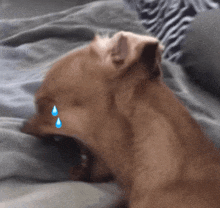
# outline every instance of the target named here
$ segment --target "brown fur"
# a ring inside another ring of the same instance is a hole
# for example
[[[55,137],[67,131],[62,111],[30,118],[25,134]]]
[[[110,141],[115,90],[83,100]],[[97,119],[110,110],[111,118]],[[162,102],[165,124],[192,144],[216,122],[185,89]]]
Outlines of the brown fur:
[[[91,179],[95,181],[109,174],[113,174],[120,186],[124,189],[131,208],[215,208],[220,207],[220,157],[219,153],[183,105],[177,100],[172,92],[163,82],[160,67],[162,47],[156,38],[146,36],[142,36],[127,32],[119,32],[111,38],[102,38],[96,37],[89,46],[80,50],[71,52],[56,63],[48,73],[42,85],[36,94],[37,114],[29,120],[22,131],[37,136],[55,134],[69,136],[79,140],[90,150],[96,159],[91,174]],[[55,126],[56,119],[51,115],[51,110],[55,104],[59,111],[59,116],[63,124],[59,130]]]

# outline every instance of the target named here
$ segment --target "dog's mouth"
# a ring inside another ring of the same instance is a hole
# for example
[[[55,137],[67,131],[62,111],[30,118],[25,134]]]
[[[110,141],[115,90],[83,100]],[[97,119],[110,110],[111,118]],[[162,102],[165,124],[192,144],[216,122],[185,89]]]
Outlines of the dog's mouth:
[[[96,157],[83,142],[78,138],[71,137],[59,135],[44,135],[46,136],[41,136],[40,138],[43,143],[43,145],[55,147],[57,152],[59,152],[61,157],[64,162],[69,164],[70,170],[69,168],[70,179],[75,181],[96,182],[108,182],[114,180],[114,176],[112,174],[109,170],[104,169],[104,172],[102,169],[97,163],[97,155]],[[99,167],[98,169],[97,171],[97,167]]]
[[[58,135],[44,135],[46,136],[41,136],[40,138],[44,145],[54,147],[59,152],[61,157],[64,162],[70,165],[71,169],[71,179],[74,180],[88,181],[90,180],[90,176],[91,168],[93,161],[93,156],[89,150],[88,148],[75,138],[66,136]]]
[[[91,152],[79,141],[75,138],[70,137],[66,136],[58,135],[47,135],[40,138],[45,145],[51,145],[57,148],[64,160],[69,163],[72,163],[72,165],[78,165],[86,160],[91,160],[92,158]]]

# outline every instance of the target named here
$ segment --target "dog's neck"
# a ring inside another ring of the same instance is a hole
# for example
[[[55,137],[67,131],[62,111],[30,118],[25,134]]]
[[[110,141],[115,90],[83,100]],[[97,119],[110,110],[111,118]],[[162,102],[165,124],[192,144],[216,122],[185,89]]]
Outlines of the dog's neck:
[[[172,187],[173,191],[183,181],[190,181],[209,180],[211,175],[220,181],[220,177],[215,174],[216,166],[220,161],[219,152],[215,150],[214,146],[206,137],[200,127],[181,103],[176,99],[174,95],[163,82],[158,81],[147,86],[147,90],[142,97],[137,97],[134,103],[136,106],[134,113],[130,120],[134,130],[134,139],[132,149],[133,158],[132,159],[132,171],[130,170],[132,184],[129,185],[131,193],[130,200],[135,199],[135,202],[143,203],[140,197],[147,201],[146,195],[153,192],[160,193],[159,190],[167,189]]]

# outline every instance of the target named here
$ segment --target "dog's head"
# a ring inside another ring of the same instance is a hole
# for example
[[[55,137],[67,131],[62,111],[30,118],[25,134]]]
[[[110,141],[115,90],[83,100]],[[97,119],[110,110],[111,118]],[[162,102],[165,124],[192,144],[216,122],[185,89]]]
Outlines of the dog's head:
[[[50,71],[47,74],[43,83],[35,95],[36,101],[36,113],[25,125],[21,131],[42,138],[53,135],[65,136],[79,142],[84,148],[88,148],[97,159],[93,174],[94,176],[107,175],[111,169],[114,175],[120,174],[118,169],[113,167],[121,166],[124,170],[129,162],[129,148],[132,144],[132,125],[130,121],[135,109],[135,103],[139,101],[146,93],[147,86],[160,81],[161,77],[161,72],[160,67],[162,46],[155,37],[136,35],[129,32],[120,32],[115,34],[112,38],[101,38],[96,36],[90,45],[80,50],[71,52],[54,64]],[[55,124],[59,116],[62,123],[62,128],[56,128]],[[58,116],[52,116],[51,111],[55,105],[58,111]]]

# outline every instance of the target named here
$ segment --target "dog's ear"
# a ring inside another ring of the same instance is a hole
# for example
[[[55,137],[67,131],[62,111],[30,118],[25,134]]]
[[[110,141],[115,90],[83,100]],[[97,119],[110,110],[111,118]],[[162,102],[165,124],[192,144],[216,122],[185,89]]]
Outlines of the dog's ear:
[[[161,55],[163,51],[163,47],[156,38],[149,36],[137,35],[133,33],[129,32],[118,32],[113,38],[113,46],[111,52],[111,59],[117,70],[117,74],[120,75],[124,73],[134,64],[139,62],[144,65],[145,68],[149,75],[149,78],[155,78],[159,76],[161,72],[160,70],[161,56]]]

